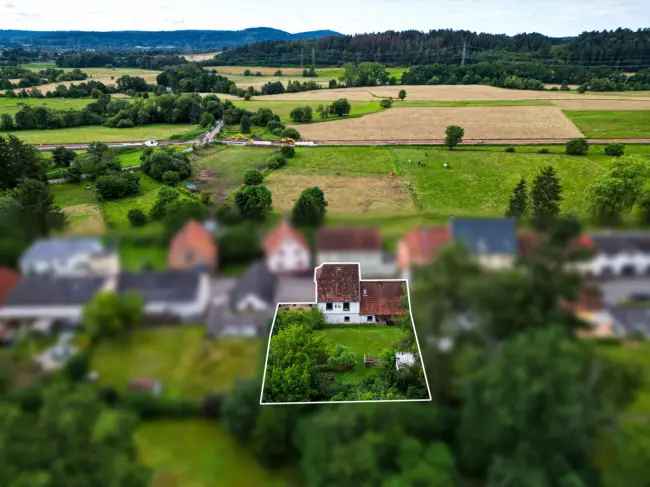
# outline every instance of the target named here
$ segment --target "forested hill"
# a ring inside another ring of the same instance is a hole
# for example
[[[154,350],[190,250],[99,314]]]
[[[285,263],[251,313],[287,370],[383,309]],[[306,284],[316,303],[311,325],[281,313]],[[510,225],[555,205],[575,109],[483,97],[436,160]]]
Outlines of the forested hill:
[[[477,33],[468,31],[434,30],[426,33],[417,31],[387,32],[323,38],[301,41],[269,41],[251,44],[223,52],[217,59],[222,64],[266,65],[295,65],[310,61],[314,52],[317,65],[337,65],[347,62],[374,61],[389,65],[412,65],[437,63],[450,64],[464,62],[502,60],[538,60],[544,62],[564,62],[637,68],[650,66],[650,28],[635,31],[624,29],[596,32],[586,32],[576,37],[555,38],[536,33],[513,35]]]
[[[337,32],[326,30],[314,31],[292,34],[282,30],[263,27],[258,27],[238,31],[218,30],[139,31],[119,31],[103,32],[81,31],[46,31],[0,30],[0,47],[15,47],[28,46],[32,48],[43,48],[75,50],[84,49],[119,50],[128,50],[136,48],[185,50],[189,51],[214,50],[263,41],[281,41],[314,39],[326,36],[341,36]]]

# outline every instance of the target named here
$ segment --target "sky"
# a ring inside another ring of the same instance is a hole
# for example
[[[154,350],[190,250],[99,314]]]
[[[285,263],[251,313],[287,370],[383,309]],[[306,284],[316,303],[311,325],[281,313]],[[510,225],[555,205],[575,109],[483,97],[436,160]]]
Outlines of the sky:
[[[266,26],[296,32],[320,29],[331,29],[347,34],[411,29],[424,30],[442,28],[465,29],[484,32],[514,34],[522,32],[538,32],[553,36],[575,35],[586,30],[612,29],[620,26],[632,28],[650,27],[650,8],[647,4],[648,0],[334,0],[307,2],[303,0],[265,1],[248,0],[240,2],[229,0],[55,0],[0,0],[0,29],[53,30],[161,30],[196,29],[237,30],[249,27]]]

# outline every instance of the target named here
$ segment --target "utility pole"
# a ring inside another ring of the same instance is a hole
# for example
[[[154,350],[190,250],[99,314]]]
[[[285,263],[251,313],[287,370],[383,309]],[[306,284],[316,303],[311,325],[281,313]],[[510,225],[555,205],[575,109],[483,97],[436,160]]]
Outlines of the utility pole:
[[[461,60],[461,66],[463,66],[465,65],[467,50],[467,43],[465,39],[463,41],[462,55]]]

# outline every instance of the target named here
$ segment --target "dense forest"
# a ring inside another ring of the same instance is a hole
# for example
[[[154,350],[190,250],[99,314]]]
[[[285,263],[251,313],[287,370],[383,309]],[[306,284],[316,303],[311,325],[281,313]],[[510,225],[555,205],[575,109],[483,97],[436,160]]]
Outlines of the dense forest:
[[[650,29],[618,29],[613,31],[585,32],[576,37],[554,38],[535,33],[513,35],[478,33],[462,30],[434,30],[427,32],[411,31],[397,32],[393,31],[298,41],[270,41],[251,44],[225,51],[216,58],[217,63],[229,65],[298,65],[311,63],[313,57],[317,66],[338,65],[347,62],[372,61],[390,65],[456,64],[498,60],[514,62],[533,61],[544,64],[576,64],[590,66],[618,67],[634,70],[650,65]]]

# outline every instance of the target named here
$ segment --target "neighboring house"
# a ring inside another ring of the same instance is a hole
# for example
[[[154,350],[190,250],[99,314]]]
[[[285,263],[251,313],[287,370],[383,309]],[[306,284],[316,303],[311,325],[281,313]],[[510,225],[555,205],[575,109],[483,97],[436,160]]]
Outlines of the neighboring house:
[[[118,274],[120,269],[119,259],[116,249],[104,243],[100,238],[83,237],[79,238],[55,238],[38,240],[31,245],[22,255],[19,262],[21,273],[26,276],[31,275],[47,275],[60,277],[109,276]]]
[[[509,218],[453,218],[450,222],[450,236],[454,242],[462,245],[474,256],[483,267],[490,269],[501,269],[511,267],[517,254],[518,244],[515,219]]]
[[[316,262],[317,266],[328,262],[350,262],[359,263],[364,270],[364,274],[369,277],[387,277],[396,275],[396,264],[393,258],[382,249],[382,240],[378,230],[373,228],[322,228],[316,235],[316,245],[317,251]]]
[[[170,269],[179,270],[202,269],[211,272],[215,270],[217,265],[218,252],[214,237],[202,224],[192,219],[175,235],[170,244],[168,259],[168,266]]]
[[[307,242],[302,234],[290,226],[285,219],[280,224],[266,235],[263,244],[266,260],[266,265],[271,272],[277,274],[299,274],[307,272],[311,269],[311,264],[310,251]]]
[[[0,307],[0,319],[11,322],[40,323],[50,323],[59,322],[72,325],[79,324],[82,314],[83,306],[99,291],[110,288],[110,279],[95,276],[91,277],[63,277],[41,276],[28,276],[21,279],[18,283],[7,295],[4,305]]]
[[[614,232],[590,235],[593,246],[594,255],[591,260],[579,264],[579,268],[583,273],[596,277],[621,277],[644,276],[650,275],[650,232]]]
[[[431,264],[442,248],[449,244],[450,240],[450,234],[448,226],[438,226],[436,227],[422,227],[416,228],[410,231],[398,242],[397,251],[397,260],[398,266],[404,278],[410,278],[411,272],[414,267],[419,267]]]
[[[210,284],[208,274],[196,271],[177,271],[130,273],[121,273],[117,279],[115,289],[118,293],[132,292],[142,296],[144,303],[144,313],[150,317],[161,317],[184,321],[199,320],[203,319],[210,300]]]
[[[255,262],[235,283],[221,286],[220,292],[216,292],[208,315],[207,326],[209,335],[214,337],[221,336],[255,336],[263,334],[273,317],[274,312],[278,278],[269,271],[264,261]]]
[[[616,336],[624,338],[628,338],[637,339],[641,338],[646,339],[650,338],[650,306],[641,304],[632,303],[630,304],[620,305],[609,308],[609,313],[611,314],[613,322],[613,330]]]
[[[406,295],[406,285],[404,280],[360,280],[360,264],[338,263],[327,263],[319,266],[315,269],[316,305],[323,314],[326,322],[333,324],[390,322],[395,317],[405,315],[407,311],[402,300]]]
[[[0,306],[2,306],[6,299],[10,291],[16,286],[20,279],[20,275],[11,269],[4,267],[0,267]]]

